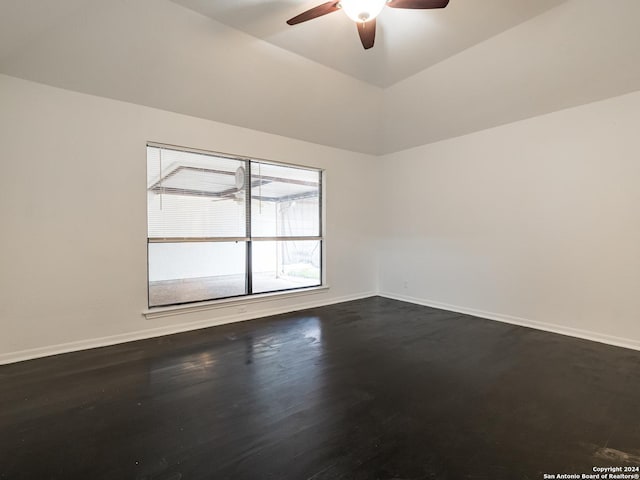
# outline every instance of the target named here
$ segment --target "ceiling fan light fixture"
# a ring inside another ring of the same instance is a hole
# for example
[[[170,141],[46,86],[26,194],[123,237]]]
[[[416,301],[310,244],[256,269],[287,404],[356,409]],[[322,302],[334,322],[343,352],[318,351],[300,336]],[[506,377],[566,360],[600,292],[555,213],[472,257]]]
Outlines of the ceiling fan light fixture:
[[[367,22],[376,18],[387,3],[387,0],[341,0],[340,3],[341,8],[349,18],[355,22]]]
[[[366,51],[374,46],[376,31],[376,18],[386,5],[396,9],[432,9],[443,8],[448,5],[449,0],[329,0],[304,12],[286,21],[290,25],[296,25],[334,12],[342,9],[349,18],[355,22],[362,45]]]

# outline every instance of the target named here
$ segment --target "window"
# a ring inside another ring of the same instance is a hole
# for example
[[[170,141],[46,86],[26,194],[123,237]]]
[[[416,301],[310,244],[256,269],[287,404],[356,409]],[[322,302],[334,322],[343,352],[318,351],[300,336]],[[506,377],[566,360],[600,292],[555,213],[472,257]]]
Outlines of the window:
[[[153,144],[147,145],[148,248],[148,286],[150,307],[165,306],[261,293],[281,291],[322,285],[322,171],[315,169]]]

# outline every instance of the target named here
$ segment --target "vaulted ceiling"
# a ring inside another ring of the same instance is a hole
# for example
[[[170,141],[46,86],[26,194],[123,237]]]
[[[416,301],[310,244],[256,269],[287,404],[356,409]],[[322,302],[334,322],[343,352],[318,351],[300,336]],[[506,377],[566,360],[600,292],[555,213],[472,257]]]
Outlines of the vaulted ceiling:
[[[452,0],[446,9],[430,10],[409,10],[386,8],[377,19],[377,33],[375,47],[364,53],[354,23],[340,11],[294,27],[288,26],[286,20],[326,0],[263,1],[259,0],[172,0],[178,3],[255,37],[366,82],[381,87],[387,87],[526,20],[565,1],[563,0]]]
[[[636,0],[534,0],[452,0],[446,9],[435,11],[406,11],[387,9],[381,14],[375,48],[363,51],[353,25],[340,11],[291,28],[284,21],[321,1],[289,0],[0,0],[0,73],[60,87],[351,150],[375,154],[391,152],[634,91],[640,89],[640,3]]]

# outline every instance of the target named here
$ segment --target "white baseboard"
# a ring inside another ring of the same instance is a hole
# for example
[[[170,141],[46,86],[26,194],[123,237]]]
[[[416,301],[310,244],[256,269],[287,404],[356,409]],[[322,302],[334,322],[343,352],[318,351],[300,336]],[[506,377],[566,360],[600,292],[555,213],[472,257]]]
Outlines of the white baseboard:
[[[431,300],[384,292],[364,292],[359,294],[348,295],[327,300],[311,300],[284,307],[270,307],[240,314],[230,314],[205,320],[162,326],[129,333],[90,339],[0,354],[0,365],[65,353],[83,350],[156,337],[264,317],[355,300],[378,295],[382,297],[469,315],[482,318],[536,329],[640,351],[640,341],[554,324],[531,320],[520,317],[506,315],[453,305]]]
[[[482,318],[531,328],[611,345],[636,350],[640,350],[640,341],[636,340],[613,336],[597,332],[537,321],[515,316],[501,314],[448,304],[427,299],[417,298],[409,296],[390,293],[381,292],[377,294],[382,297],[435,308],[469,315]]]
[[[199,329],[275,315],[340,303],[375,296],[377,292],[364,292],[362,293],[321,300],[316,299],[297,303],[287,306],[272,307],[255,310],[240,314],[228,314],[205,320],[162,326],[124,334],[89,339],[42,347],[0,354],[0,365],[65,353],[129,342]]]

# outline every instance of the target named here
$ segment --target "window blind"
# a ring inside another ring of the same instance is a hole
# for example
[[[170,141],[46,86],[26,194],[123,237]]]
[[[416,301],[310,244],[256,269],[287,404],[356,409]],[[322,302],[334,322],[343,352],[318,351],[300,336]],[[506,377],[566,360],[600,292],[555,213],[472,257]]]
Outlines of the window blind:
[[[147,151],[148,161],[148,229],[149,237],[156,240],[169,239],[195,240],[229,238],[245,239],[248,235],[248,218],[246,204],[248,193],[247,161],[165,148],[149,146]]]
[[[259,293],[281,291],[320,285],[322,278],[322,172],[316,169],[186,149],[150,144],[147,148],[149,306],[170,305]]]

